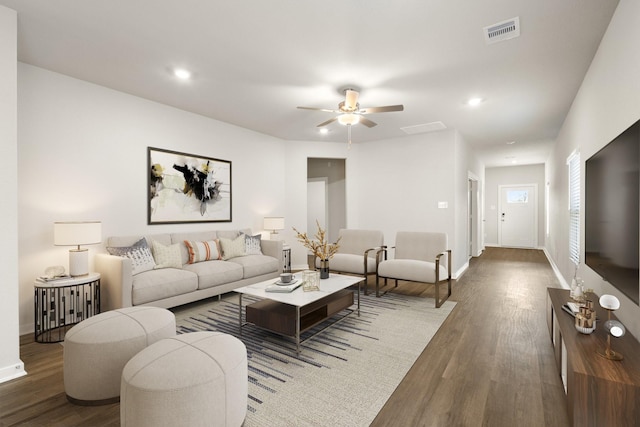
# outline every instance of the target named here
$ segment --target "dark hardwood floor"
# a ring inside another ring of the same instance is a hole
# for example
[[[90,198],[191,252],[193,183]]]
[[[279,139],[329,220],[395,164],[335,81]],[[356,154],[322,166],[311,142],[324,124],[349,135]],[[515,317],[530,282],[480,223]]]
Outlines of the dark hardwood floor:
[[[557,280],[543,253],[535,250],[487,248],[481,257],[471,260],[469,269],[454,285],[451,299],[459,303],[373,422],[374,426],[569,426],[563,389],[555,364],[545,318],[546,288],[559,286]],[[21,357],[29,375],[0,385],[0,426],[119,426],[119,404],[94,407],[75,406],[67,401],[64,394],[62,368],[62,346],[57,344],[36,344],[31,335],[21,338]],[[431,296],[433,290],[417,284],[403,283],[394,292]]]

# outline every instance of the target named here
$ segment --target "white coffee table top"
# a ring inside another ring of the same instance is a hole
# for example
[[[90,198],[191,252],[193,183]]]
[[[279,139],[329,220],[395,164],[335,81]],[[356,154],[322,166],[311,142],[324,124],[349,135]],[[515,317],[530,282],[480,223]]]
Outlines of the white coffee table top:
[[[321,279],[319,282],[320,291],[311,291],[305,292],[301,286],[289,293],[267,292],[264,289],[278,280],[272,279],[243,287],[234,289],[235,292],[280,302],[301,307],[311,303],[336,292],[363,281],[362,277],[342,275],[331,273],[329,279]],[[302,280],[302,272],[294,274],[297,279]]]

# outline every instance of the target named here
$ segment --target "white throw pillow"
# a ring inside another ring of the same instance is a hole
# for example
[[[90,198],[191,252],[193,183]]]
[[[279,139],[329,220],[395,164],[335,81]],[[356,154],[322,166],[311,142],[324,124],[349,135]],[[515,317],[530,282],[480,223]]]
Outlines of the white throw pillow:
[[[154,240],[153,239],[152,246],[153,256],[156,264],[155,269],[168,268],[181,268],[182,266],[180,247],[179,243],[168,246],[166,246]]]
[[[241,233],[238,237],[232,240],[231,239],[221,238],[219,240],[221,246],[222,252],[222,259],[224,260],[245,255],[245,235]]]

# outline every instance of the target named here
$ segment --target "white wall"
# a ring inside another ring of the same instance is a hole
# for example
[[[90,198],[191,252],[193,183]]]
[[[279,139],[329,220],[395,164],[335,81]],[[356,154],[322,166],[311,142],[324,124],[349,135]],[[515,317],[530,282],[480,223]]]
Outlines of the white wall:
[[[545,164],[539,164],[537,165],[528,165],[505,167],[487,168],[485,172],[485,243],[488,245],[498,245],[499,199],[499,185],[508,185],[537,184],[538,216],[538,246],[543,248],[545,240]]]
[[[249,228],[260,232],[264,215],[282,215],[285,204],[285,144],[281,140],[38,68],[20,63],[18,70],[18,131],[20,138],[18,149],[20,320],[21,333],[33,332],[33,280],[49,265],[68,265],[68,248],[53,246],[53,222],[59,220],[102,220],[103,236],[208,229]],[[168,149],[232,161],[233,221],[229,223],[215,223],[147,226],[147,146]],[[104,252],[103,245],[90,246],[90,260],[95,252]],[[9,229],[3,236],[12,235]]]
[[[18,270],[18,210],[17,206],[18,196],[17,188],[12,185],[5,185],[3,189],[2,220],[0,224],[0,233],[2,240],[0,247],[0,271],[2,271],[2,280],[0,287],[0,342],[0,383],[25,374],[24,366],[19,357]],[[0,158],[4,164],[0,171],[0,180],[4,183],[10,184],[17,181],[18,171],[17,108],[17,13],[0,5],[0,77],[0,147]]]
[[[569,282],[574,273],[574,268],[568,258],[568,218],[567,209],[568,192],[566,159],[574,149],[580,150],[582,166],[582,195],[584,201],[584,161],[640,118],[640,50],[637,45],[640,38],[640,3],[636,0],[621,0],[564,123],[548,166],[547,179],[550,184],[551,201],[550,238],[547,244],[547,250],[565,279]],[[600,295],[606,293],[615,295],[621,300],[621,308],[616,314],[636,338],[640,338],[640,308],[587,267],[581,264],[578,274],[584,279],[587,286],[592,288]],[[582,242],[584,242],[584,212],[582,218]]]

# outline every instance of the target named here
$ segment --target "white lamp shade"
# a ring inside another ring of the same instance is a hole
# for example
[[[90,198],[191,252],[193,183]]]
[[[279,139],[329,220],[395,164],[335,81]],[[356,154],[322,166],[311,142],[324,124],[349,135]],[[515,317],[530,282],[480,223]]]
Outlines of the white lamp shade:
[[[284,217],[265,217],[264,220],[264,229],[269,230],[280,230],[284,229]]]
[[[615,296],[607,294],[600,296],[599,302],[600,306],[606,309],[611,310],[615,310],[619,309],[620,305],[620,304],[619,300]]]
[[[54,222],[54,245],[59,246],[76,246],[100,243],[102,238],[101,225],[101,221],[88,221],[84,222]]]

